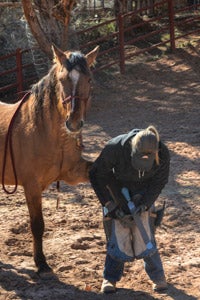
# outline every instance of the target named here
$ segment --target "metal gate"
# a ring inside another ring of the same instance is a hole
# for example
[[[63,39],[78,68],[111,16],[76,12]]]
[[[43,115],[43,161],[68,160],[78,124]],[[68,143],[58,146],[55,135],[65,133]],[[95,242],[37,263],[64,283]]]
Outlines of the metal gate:
[[[145,7],[126,14],[121,14],[117,17],[103,22],[98,23],[94,26],[77,32],[80,46],[80,50],[86,53],[97,45],[100,45],[100,51],[94,72],[109,68],[113,65],[118,65],[121,73],[125,73],[125,65],[126,61],[145,53],[149,53],[164,46],[172,51],[176,49],[178,41],[185,38],[200,32],[200,14],[198,10],[199,4],[187,6],[178,9],[174,9],[173,0],[166,0],[154,3],[154,11],[159,12],[150,18],[142,14],[151,7]],[[28,68],[33,68],[33,64],[23,64],[23,56],[31,49],[22,50],[18,48],[15,52],[6,56],[0,57],[0,62],[15,56],[15,62],[13,68],[0,73],[0,77],[10,74],[16,74],[12,83],[7,84],[0,87],[1,100],[7,92],[12,91],[15,99],[20,98],[24,89],[37,80],[37,76],[30,78],[24,74]]]

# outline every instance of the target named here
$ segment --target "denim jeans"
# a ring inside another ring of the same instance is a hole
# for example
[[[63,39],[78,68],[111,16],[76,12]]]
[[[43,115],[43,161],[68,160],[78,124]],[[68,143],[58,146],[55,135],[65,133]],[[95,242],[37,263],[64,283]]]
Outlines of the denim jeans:
[[[151,256],[143,259],[144,261],[144,266],[145,270],[149,277],[152,281],[156,281],[161,279],[164,278],[164,272],[161,260],[158,251],[157,251]],[[111,282],[116,282],[120,280],[123,274],[124,266],[124,262],[117,261],[113,259],[108,255],[106,257],[104,268],[103,277]]]

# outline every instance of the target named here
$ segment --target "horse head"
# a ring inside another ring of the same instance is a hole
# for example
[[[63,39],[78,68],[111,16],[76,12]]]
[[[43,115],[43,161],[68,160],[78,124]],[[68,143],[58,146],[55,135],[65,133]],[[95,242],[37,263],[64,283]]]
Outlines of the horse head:
[[[52,46],[54,57],[54,61],[56,64],[57,90],[58,106],[60,111],[63,116],[64,114],[67,129],[69,132],[76,133],[81,130],[83,126],[87,108],[90,99],[91,89],[91,75],[90,68],[94,63],[97,56],[99,47],[98,46],[86,55],[84,55],[80,52],[76,51],[72,52],[68,51],[64,52],[55,46]]]

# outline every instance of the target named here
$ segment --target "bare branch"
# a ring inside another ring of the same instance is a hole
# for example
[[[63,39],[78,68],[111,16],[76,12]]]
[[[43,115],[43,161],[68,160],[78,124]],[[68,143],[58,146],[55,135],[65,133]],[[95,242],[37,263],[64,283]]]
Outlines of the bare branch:
[[[15,2],[1,2],[0,5],[0,7],[7,7],[12,8],[21,7],[21,3]]]
[[[52,54],[51,47],[50,43],[46,37],[41,27],[36,14],[31,0],[22,0],[23,10],[24,10],[24,14],[32,32],[40,47],[47,55],[50,59],[52,58]]]

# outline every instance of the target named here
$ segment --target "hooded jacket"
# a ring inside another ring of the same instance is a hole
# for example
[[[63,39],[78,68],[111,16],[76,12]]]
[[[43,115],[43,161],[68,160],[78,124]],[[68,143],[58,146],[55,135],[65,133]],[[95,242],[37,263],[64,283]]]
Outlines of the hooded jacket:
[[[106,145],[99,156],[94,163],[89,173],[91,184],[101,203],[104,206],[106,202],[113,200],[107,186],[115,186],[115,196],[120,199],[122,197],[121,190],[122,187],[127,187],[133,197],[136,194],[141,194],[140,203],[136,203],[139,205],[144,204],[148,209],[153,204],[168,181],[169,173],[170,157],[168,149],[160,140],[159,145],[159,165],[157,165],[155,161],[150,171],[144,172],[143,176],[140,176],[140,172],[133,167],[131,163],[131,150],[132,152],[130,141],[141,129],[134,129],[127,134],[120,135],[110,140]]]

